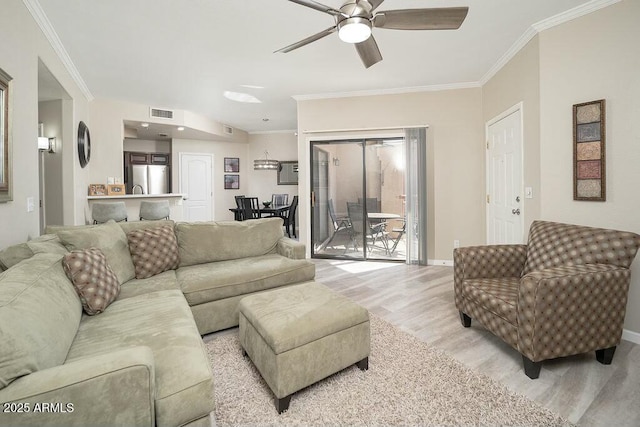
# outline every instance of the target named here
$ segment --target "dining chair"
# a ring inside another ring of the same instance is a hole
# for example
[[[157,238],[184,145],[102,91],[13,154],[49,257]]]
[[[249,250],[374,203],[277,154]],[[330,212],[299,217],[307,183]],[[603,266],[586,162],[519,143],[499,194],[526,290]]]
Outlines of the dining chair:
[[[92,207],[92,218],[94,224],[105,223],[112,219],[117,222],[128,220],[127,210],[124,202],[95,202]]]
[[[371,240],[371,247],[376,247],[377,242],[381,243],[386,253],[389,254],[388,236],[389,232],[385,230],[386,223],[384,222],[373,224],[369,220],[364,218],[363,206],[359,203],[347,202],[347,209],[351,225],[353,229],[354,239],[356,242],[358,236],[364,236],[365,240]]]
[[[297,238],[296,227],[296,222],[295,218],[298,204],[298,196],[294,196],[291,204],[284,218],[284,226],[286,230],[288,238],[293,234],[293,237]]]
[[[242,221],[242,211],[243,207],[242,200],[245,196],[246,195],[238,195],[234,197],[236,204],[236,210],[234,213],[234,219],[237,221]]]
[[[257,219],[260,218],[260,212],[258,198],[256,197],[244,197],[240,199],[242,204],[241,213],[241,220]]]
[[[140,205],[139,216],[140,220],[154,220],[169,219],[170,213],[170,209],[168,200],[156,201],[146,201],[142,200]]]
[[[288,194],[272,194],[272,205],[277,206],[283,206],[288,204]]]

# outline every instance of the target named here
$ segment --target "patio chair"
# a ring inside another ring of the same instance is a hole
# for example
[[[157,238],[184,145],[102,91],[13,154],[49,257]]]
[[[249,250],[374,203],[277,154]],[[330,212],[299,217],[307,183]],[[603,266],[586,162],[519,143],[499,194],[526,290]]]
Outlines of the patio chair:
[[[371,241],[371,247],[376,247],[376,243],[380,242],[386,253],[389,254],[388,236],[389,232],[385,230],[386,226],[385,221],[374,225],[369,220],[364,218],[364,215],[362,205],[357,203],[347,202],[347,209],[354,236],[354,240],[357,242],[358,236],[364,236],[366,240]]]
[[[354,247],[354,250],[357,250],[358,246],[353,234],[353,230],[348,216],[344,217],[338,217],[335,211],[332,199],[328,199],[328,209],[331,220],[332,225],[334,229],[331,236],[326,243],[322,245],[322,249],[330,246],[334,238],[338,236],[346,236],[352,243]],[[345,251],[347,246],[345,245]]]

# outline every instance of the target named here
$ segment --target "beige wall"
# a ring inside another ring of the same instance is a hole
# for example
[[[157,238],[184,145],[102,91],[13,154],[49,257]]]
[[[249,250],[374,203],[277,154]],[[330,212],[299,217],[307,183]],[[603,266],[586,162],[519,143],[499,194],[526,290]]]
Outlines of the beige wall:
[[[236,142],[172,139],[172,174],[173,192],[180,192],[180,153],[201,154],[213,154],[212,188],[213,196],[213,220],[234,220],[233,213],[228,210],[236,205],[234,196],[244,194],[248,190],[247,157],[247,144]],[[224,190],[224,157],[236,157],[240,159],[240,190]]]
[[[57,149],[55,153],[50,153],[44,150],[41,154],[44,166],[44,188],[45,226],[53,224],[64,224],[63,211],[64,213],[63,198],[63,149]],[[44,136],[49,138],[56,137],[56,144],[62,144],[63,138],[62,130],[63,118],[63,100],[54,100],[52,101],[40,102],[38,107],[39,113],[39,122],[43,123],[44,131]]]
[[[535,36],[521,51],[483,86],[483,121],[486,123],[514,105],[522,102],[523,138],[523,187],[531,187],[533,191],[533,199],[527,199],[521,196],[524,216],[523,233],[523,241],[526,241],[527,234],[532,221],[540,217],[540,204],[541,200],[540,183],[540,91],[539,37]]]
[[[21,0],[3,0],[0,19],[0,65],[13,79],[10,85],[12,94],[11,137],[13,142],[12,161],[13,201],[0,204],[0,248],[26,240],[39,234],[39,213],[37,208],[32,212],[27,213],[26,200],[30,196],[37,202],[39,196],[37,139],[38,133],[38,57],[44,63],[72,99],[71,108],[64,110],[70,113],[63,123],[63,162],[65,169],[63,176],[65,188],[88,187],[88,170],[81,170],[76,159],[76,151],[71,137],[80,120],[87,120],[87,101],[57,56]],[[81,199],[71,190],[65,198],[65,222],[73,223],[82,212]]]
[[[308,166],[309,162],[309,141],[318,138],[322,139],[327,135],[320,131],[347,129],[364,129],[427,125],[428,165],[428,220],[429,259],[452,260],[453,239],[459,239],[462,245],[480,244],[485,242],[483,129],[482,106],[482,92],[480,88],[404,94],[298,101],[298,122],[299,130],[298,149],[301,162],[301,194],[309,194]],[[310,231],[306,224],[309,213],[308,201],[301,204],[301,241],[310,242]]]
[[[637,187],[640,181],[640,49],[637,44],[640,39],[640,1],[624,1],[543,32],[540,36],[541,206],[541,217],[545,219],[640,232],[640,194]],[[572,178],[572,104],[606,98],[606,132],[607,202],[573,201]],[[640,334],[640,261],[637,256],[632,268],[632,279],[625,328]]]
[[[240,194],[244,194],[248,196],[258,197],[260,201],[267,200],[271,200],[272,194],[276,194],[285,193],[289,195],[290,204],[294,196],[298,195],[298,185],[277,185],[277,171],[253,170],[253,161],[257,159],[263,159],[265,156],[264,152],[268,151],[270,159],[275,159],[281,161],[293,161],[298,160],[297,155],[297,139],[293,130],[280,133],[262,133],[250,134],[246,161],[241,164],[241,174],[246,181],[244,186],[241,185],[243,189]]]

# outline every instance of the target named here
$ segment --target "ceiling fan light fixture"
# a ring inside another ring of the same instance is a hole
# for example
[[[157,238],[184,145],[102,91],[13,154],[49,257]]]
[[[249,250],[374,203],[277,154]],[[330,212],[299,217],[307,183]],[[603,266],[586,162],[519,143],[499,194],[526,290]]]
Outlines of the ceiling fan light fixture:
[[[341,21],[338,25],[338,35],[341,40],[347,43],[360,43],[368,39],[371,35],[371,23],[368,19],[360,17],[352,17]]]

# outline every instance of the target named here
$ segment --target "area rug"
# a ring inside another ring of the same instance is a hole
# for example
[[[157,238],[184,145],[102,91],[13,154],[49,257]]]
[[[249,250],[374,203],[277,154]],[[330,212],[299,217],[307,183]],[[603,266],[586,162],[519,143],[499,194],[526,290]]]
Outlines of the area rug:
[[[272,393],[249,359],[243,357],[236,332],[219,336],[206,344],[214,376],[216,426],[497,426],[571,426],[569,422],[525,397],[509,390],[503,385],[471,370],[445,353],[433,348],[377,317],[371,316],[371,352],[368,371],[361,371],[353,366],[294,394],[288,410],[278,416],[274,406]]]

